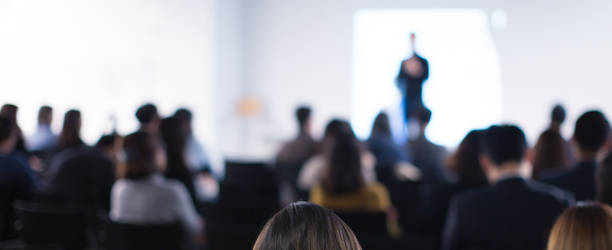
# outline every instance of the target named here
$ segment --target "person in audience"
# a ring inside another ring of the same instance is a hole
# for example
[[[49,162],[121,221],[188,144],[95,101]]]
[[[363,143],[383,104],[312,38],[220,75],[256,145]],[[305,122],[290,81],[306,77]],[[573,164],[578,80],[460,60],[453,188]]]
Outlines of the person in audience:
[[[299,198],[303,198],[300,191],[297,186],[298,175],[306,161],[316,154],[316,143],[311,134],[311,115],[312,111],[310,107],[304,106],[299,106],[295,112],[295,117],[298,124],[298,135],[292,140],[283,145],[276,156],[275,162],[276,166],[276,170],[279,174],[280,178],[280,185],[287,197],[284,198],[285,202],[293,201]]]
[[[420,189],[423,196],[429,196],[438,188],[448,183],[448,180],[444,168],[444,162],[447,156],[447,152],[445,148],[439,145],[434,144],[426,137],[425,132],[431,118],[432,112],[425,108],[420,108],[418,112],[417,118],[420,130],[417,138],[409,141],[409,147],[412,151],[413,164],[421,170],[422,174]]]
[[[529,180],[531,173],[531,166],[527,160],[527,144],[525,136],[521,129],[512,125],[492,126],[484,131],[482,139],[482,150],[480,158],[480,162],[491,186],[459,193],[452,198],[443,235],[442,250],[474,249],[515,249],[536,250],[545,248],[546,240],[545,236],[546,232],[553,224],[557,216],[574,202],[571,194],[555,187]]]
[[[38,124],[35,132],[29,137],[27,141],[27,145],[29,150],[35,152],[48,153],[52,151],[56,145],[56,141],[57,137],[51,129],[51,126],[53,114],[53,109],[49,106],[45,105],[41,106],[38,112]]]
[[[577,157],[578,163],[569,171],[560,175],[544,179],[544,181],[548,183],[569,191],[573,192],[577,200],[581,201],[595,199],[595,176],[596,162],[599,155],[603,151],[604,145],[607,142],[610,128],[610,125],[604,114],[598,111],[588,111],[579,117],[576,123],[575,127],[573,140],[577,147]]]
[[[0,109],[0,116],[3,116],[9,119],[15,128],[17,135],[17,141],[15,147],[15,155],[27,162],[28,160],[28,156],[29,152],[26,147],[23,133],[17,121],[17,117],[18,107],[13,104],[4,104]]]
[[[76,150],[58,167],[57,173],[50,181],[44,193],[57,198],[59,202],[87,207],[96,210],[100,210],[109,211],[110,207],[111,189],[115,181],[117,160],[116,156],[121,148],[121,138],[117,135],[103,135],[95,146],[95,147]]]
[[[376,159],[376,166],[380,168],[389,167],[393,167],[400,162],[407,161],[408,159],[404,152],[397,147],[393,140],[388,116],[385,112],[381,112],[376,117],[374,121],[369,139],[367,141],[368,149],[372,152]]]
[[[612,206],[612,153],[609,153],[598,166],[596,172],[596,191],[597,189],[596,196],[597,200],[601,202]]]
[[[534,149],[533,172],[533,178],[538,180],[550,176],[557,175],[568,170],[570,158],[568,155],[569,153],[567,149],[565,141],[559,132],[550,129],[543,132],[538,139]]]
[[[488,186],[488,182],[479,160],[481,149],[481,142],[484,130],[471,130],[460,143],[457,149],[449,158],[446,165],[452,177],[453,181],[447,185],[435,191],[432,196],[423,197],[421,204],[421,212],[418,216],[418,220],[419,231],[428,235],[432,235],[436,238],[441,238],[444,225],[448,211],[449,203],[454,194],[464,191]]]
[[[558,218],[551,231],[548,242],[547,250],[583,250],[587,249],[596,250],[607,250],[612,249],[612,209],[610,206],[598,203],[585,203],[568,209]]]
[[[351,126],[347,121],[337,119],[333,119],[326,127],[322,141],[320,145],[319,153],[306,162],[300,172],[298,178],[298,187],[302,190],[310,190],[313,186],[321,181],[328,165],[329,155],[331,146],[338,136],[341,134],[353,133]],[[359,144],[360,160],[361,168],[365,182],[370,183],[376,182],[376,175],[374,169],[376,162],[376,158]]]
[[[81,130],[81,112],[75,109],[71,109],[65,113],[62,130],[58,138],[57,145],[57,153],[67,149],[84,146],[85,144],[81,138],[80,132]]]
[[[311,203],[303,202],[298,202],[290,204],[276,214],[267,222],[257,238],[253,248],[255,250],[302,249],[300,250],[322,249],[362,250],[357,238],[351,229],[336,215],[331,211]]]
[[[187,191],[183,184],[175,180],[167,179],[160,173],[166,166],[166,157],[161,143],[155,136],[145,132],[136,132],[125,137],[123,148],[125,152],[126,175],[124,179],[116,181],[112,188],[111,197],[111,208],[109,216],[112,221],[131,224],[156,224],[180,222],[188,233],[196,237],[202,232],[202,221],[198,216]]]
[[[211,167],[210,160],[206,151],[202,144],[198,141],[194,135],[192,127],[192,123],[193,115],[191,111],[185,108],[180,108],[175,113],[173,117],[177,119],[187,134],[187,139],[185,152],[186,162],[189,168],[194,172],[201,172],[212,173],[212,169]]]
[[[558,133],[561,133],[561,127],[563,124],[566,118],[566,111],[565,109],[562,105],[558,104],[553,107],[551,114],[551,120],[550,124],[549,129]]]
[[[347,211],[388,211],[391,207],[390,197],[386,188],[381,184],[377,182],[373,182],[367,183],[363,174],[361,151],[359,143],[350,127],[340,131],[329,141],[325,142],[324,148],[325,168],[322,172],[322,177],[321,181],[313,186],[310,193],[310,200],[314,203],[334,210]]]
[[[14,215],[12,212],[12,203],[16,200],[29,200],[33,198],[34,193],[37,188],[37,180],[35,175],[31,169],[20,160],[16,159],[12,154],[18,139],[18,134],[16,128],[10,119],[0,116],[0,189],[2,200],[0,203],[0,211],[3,211],[3,220],[0,220],[0,228],[7,229],[0,232],[0,239],[9,239],[17,237],[16,233],[13,229]]]
[[[179,120],[175,117],[169,117],[162,120],[160,124],[160,134],[166,149],[167,166],[164,172],[165,177],[176,180],[182,183],[187,189],[191,200],[194,205],[198,204],[197,200],[196,187],[194,181],[194,176],[187,165],[186,158],[186,146],[188,135],[187,131],[183,129]]]
[[[150,103],[146,103],[138,108],[135,115],[140,124],[139,131],[157,134],[159,133],[159,129],[161,118],[159,114],[156,106]]]

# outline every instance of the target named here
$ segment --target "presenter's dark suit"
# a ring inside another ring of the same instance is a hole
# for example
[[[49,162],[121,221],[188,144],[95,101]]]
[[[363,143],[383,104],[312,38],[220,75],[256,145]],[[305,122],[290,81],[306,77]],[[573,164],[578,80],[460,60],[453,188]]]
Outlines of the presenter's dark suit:
[[[485,250],[544,250],[549,231],[558,216],[573,203],[574,199],[570,193],[549,185],[517,177],[511,177],[500,181],[490,187],[473,190],[458,194],[452,199],[444,231],[442,250],[480,249]]]
[[[429,75],[429,68],[428,61],[424,58],[416,54],[412,55],[421,63],[423,70],[422,74],[419,76],[413,76],[408,73],[404,68],[405,63],[412,58],[412,57],[402,61],[400,65],[400,69],[396,80],[398,85],[400,89],[404,91],[404,106],[406,118],[407,119],[414,115],[422,106],[423,108],[422,91],[424,82],[428,79]]]
[[[555,186],[573,193],[577,201],[593,200],[595,197],[595,179],[596,163],[594,162],[589,161],[585,162],[580,162],[573,168],[567,172],[554,177],[548,178],[543,180],[544,182]]]

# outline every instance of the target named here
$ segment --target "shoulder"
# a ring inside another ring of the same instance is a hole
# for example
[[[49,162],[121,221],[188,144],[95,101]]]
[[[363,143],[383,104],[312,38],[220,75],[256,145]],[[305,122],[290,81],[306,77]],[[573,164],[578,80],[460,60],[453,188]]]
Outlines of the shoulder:
[[[547,196],[560,203],[571,203],[573,199],[573,195],[569,192],[548,184],[532,180],[527,182],[529,187],[533,192],[542,196]]]

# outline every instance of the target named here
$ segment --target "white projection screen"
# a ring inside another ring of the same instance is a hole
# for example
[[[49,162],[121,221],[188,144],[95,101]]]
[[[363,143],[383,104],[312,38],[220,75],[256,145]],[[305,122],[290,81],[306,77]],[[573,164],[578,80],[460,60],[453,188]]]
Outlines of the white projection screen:
[[[412,31],[417,35],[416,51],[429,61],[430,69],[430,79],[425,82],[423,94],[425,105],[434,112],[426,135],[433,141],[443,145],[454,147],[470,129],[486,127],[502,119],[502,102],[500,66],[496,49],[490,33],[488,18],[485,12],[477,9],[422,9],[393,10],[379,9],[357,11],[354,17],[353,102],[352,122],[357,134],[363,138],[368,137],[374,116],[383,109],[390,114],[395,135],[403,131],[402,124],[401,96],[395,82],[401,60],[412,55],[408,36]]]

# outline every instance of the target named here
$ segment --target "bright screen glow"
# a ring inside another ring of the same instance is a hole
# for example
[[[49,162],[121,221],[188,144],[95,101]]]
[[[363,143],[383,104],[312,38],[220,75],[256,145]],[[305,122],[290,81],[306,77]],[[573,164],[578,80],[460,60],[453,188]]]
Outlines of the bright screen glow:
[[[490,31],[487,15],[482,10],[472,9],[434,10],[360,10],[354,17],[353,107],[352,122],[357,134],[363,138],[368,136],[374,118],[379,111],[385,110],[390,114],[395,133],[402,131],[401,96],[395,82],[401,60],[410,56],[409,34],[413,32],[417,34],[416,51],[429,61],[430,70],[429,80],[425,82],[423,94],[425,105],[433,111],[432,119],[426,135],[434,142],[451,147],[456,146],[468,131],[475,128],[481,128],[500,121],[502,117],[501,80],[499,60]]]

